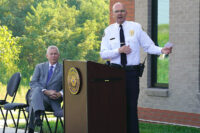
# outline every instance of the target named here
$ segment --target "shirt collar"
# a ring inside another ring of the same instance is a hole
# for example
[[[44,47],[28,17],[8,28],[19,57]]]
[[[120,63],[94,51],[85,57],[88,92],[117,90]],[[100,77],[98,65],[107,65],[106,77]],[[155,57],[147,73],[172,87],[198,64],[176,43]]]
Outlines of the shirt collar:
[[[53,68],[55,68],[57,64],[57,63],[53,65]],[[51,67],[52,66],[49,62],[49,67]]]
[[[120,25],[122,25],[123,28],[126,24],[127,22],[127,21],[125,21]],[[116,23],[115,22],[115,26],[118,28],[119,28],[120,24]]]

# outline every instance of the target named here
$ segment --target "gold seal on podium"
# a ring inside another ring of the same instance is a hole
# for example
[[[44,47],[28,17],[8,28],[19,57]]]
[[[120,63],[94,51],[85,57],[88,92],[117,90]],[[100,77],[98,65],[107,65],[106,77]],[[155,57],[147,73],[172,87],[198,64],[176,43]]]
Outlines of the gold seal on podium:
[[[68,71],[67,83],[69,88],[70,93],[75,95],[79,93],[81,83],[80,74],[77,68],[73,67],[71,67]]]

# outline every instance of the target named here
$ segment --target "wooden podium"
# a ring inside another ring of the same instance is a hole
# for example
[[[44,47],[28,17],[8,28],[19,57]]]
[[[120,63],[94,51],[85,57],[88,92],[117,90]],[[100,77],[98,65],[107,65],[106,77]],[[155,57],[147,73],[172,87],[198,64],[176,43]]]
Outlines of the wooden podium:
[[[67,133],[126,133],[126,101],[125,78],[125,71],[118,69],[109,67],[105,65],[96,63],[89,61],[85,62],[81,61],[74,61],[64,60],[64,106],[64,132]],[[78,76],[76,75],[78,70]]]

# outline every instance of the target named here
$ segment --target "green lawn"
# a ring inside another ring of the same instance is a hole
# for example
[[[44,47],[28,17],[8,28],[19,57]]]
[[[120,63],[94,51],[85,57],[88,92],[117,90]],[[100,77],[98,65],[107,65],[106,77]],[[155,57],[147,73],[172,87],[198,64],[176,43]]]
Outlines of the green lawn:
[[[46,122],[43,122],[43,133],[49,133],[50,131],[49,130]],[[59,121],[57,129],[57,133],[63,133],[63,129],[61,125],[60,121]],[[48,122],[50,123],[50,126],[53,133],[55,130],[55,126],[56,122],[52,121]],[[20,123],[19,128],[24,129],[25,129],[25,124],[21,124]],[[39,132],[40,130],[39,126],[38,128],[37,126],[35,129],[36,132]],[[11,127],[14,127],[12,124]]]
[[[140,125],[140,132],[143,133],[200,133],[200,129],[191,127],[178,126],[172,125],[156,124],[149,123],[145,123],[141,122]]]
[[[160,57],[162,58],[158,58],[157,63],[157,83],[168,83],[168,62],[169,64],[168,58],[164,57]],[[158,39],[157,41],[159,46],[164,47],[164,46],[169,40],[169,25],[167,24],[162,24],[158,25]],[[163,56],[162,54],[161,56]]]
[[[168,79],[169,73],[168,75],[169,69],[168,65],[169,61],[169,58],[158,58],[157,63],[157,82],[160,83],[168,83]]]
[[[196,128],[187,127],[179,126],[168,125],[158,124],[146,123],[140,122],[140,132],[143,133],[200,133],[200,129]],[[25,95],[29,87],[24,86],[20,86],[20,89],[18,93],[17,94],[16,98],[16,102],[25,102]],[[0,88],[4,91],[1,91],[0,99],[3,99],[5,95],[6,86],[1,84],[0,83]],[[47,126],[48,125],[44,124],[44,131],[45,129],[47,133],[48,131]],[[51,122],[52,127],[54,128],[55,122]],[[21,124],[20,127],[23,128],[25,127],[24,124]],[[62,128],[59,128],[59,132],[62,132]],[[1,115],[0,114],[0,119],[2,119]],[[36,129],[37,131],[40,129]],[[22,119],[24,119],[23,116]],[[17,116],[17,113],[16,114]]]
[[[148,123],[140,122],[140,133],[200,133],[200,129],[191,127],[178,126],[170,125],[158,124]],[[48,133],[49,131],[47,126],[45,122],[44,124],[44,133]],[[59,125],[58,129],[58,133],[62,133],[63,131],[61,125]],[[54,132],[55,125],[55,122],[51,122],[51,126]],[[20,125],[21,128],[23,128],[26,126],[24,125]],[[37,128],[36,131],[39,131],[39,128]]]

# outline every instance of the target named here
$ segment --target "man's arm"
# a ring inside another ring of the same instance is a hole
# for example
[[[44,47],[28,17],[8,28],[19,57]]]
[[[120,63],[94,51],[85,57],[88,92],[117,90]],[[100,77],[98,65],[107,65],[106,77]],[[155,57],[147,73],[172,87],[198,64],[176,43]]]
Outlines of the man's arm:
[[[109,44],[109,34],[105,29],[104,34],[102,38],[101,46],[100,55],[102,59],[110,59],[115,58],[119,56],[120,56],[119,51],[118,49],[120,48],[113,49],[111,48],[111,44]]]
[[[56,90],[44,90],[43,93],[49,97],[51,99],[55,100],[63,96],[62,95],[60,92],[58,92],[54,91]]]
[[[140,42],[142,46],[144,49],[144,51],[149,53],[150,54],[158,54],[156,55],[165,54],[170,54],[172,51],[172,47],[162,47],[164,48],[155,45],[154,43],[148,35],[143,31],[141,31],[140,36]]]
[[[162,48],[157,46],[156,46],[152,40],[145,31],[143,31],[141,26],[139,23],[137,28],[138,32],[137,37],[140,43],[140,44],[144,50],[146,52],[150,54],[154,54],[158,55],[162,54],[162,50],[161,52]]]
[[[49,90],[45,89],[44,91],[43,89],[43,93],[49,97],[50,99],[54,99],[55,100],[61,98],[59,97],[63,97],[63,89],[58,92],[54,90]]]
[[[166,55],[171,53],[172,51],[172,47],[163,47],[161,51],[163,54],[167,54]]]
[[[39,81],[41,75],[39,66],[38,64],[35,68],[32,78],[30,82],[30,87],[32,88],[36,88],[37,87],[41,88],[41,90],[46,88],[44,88],[44,84],[43,86]]]

